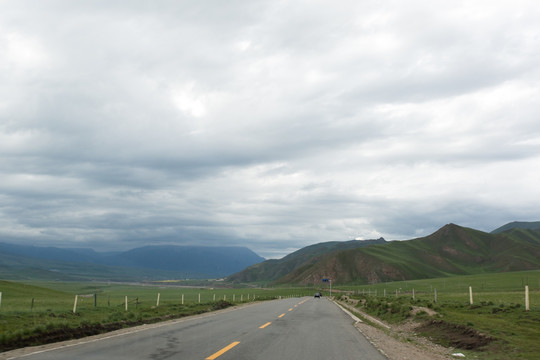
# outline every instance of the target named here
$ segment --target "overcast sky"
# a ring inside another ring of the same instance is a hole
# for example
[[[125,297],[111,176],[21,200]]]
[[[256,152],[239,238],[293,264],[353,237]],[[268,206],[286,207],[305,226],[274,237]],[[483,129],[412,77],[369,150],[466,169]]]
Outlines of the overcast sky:
[[[144,1],[0,0],[0,241],[29,244],[116,250],[151,244],[245,245],[265,258],[277,258],[304,246],[323,241],[379,238],[402,240],[428,235],[450,222],[488,232],[512,220],[540,221],[540,7],[536,0],[444,1],[310,1],[286,0]]]

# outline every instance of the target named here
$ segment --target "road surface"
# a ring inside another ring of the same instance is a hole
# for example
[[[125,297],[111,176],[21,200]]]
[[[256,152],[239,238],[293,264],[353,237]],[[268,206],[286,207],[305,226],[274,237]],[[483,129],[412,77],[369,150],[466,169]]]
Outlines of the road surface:
[[[305,297],[264,302],[232,310],[183,319],[179,321],[142,330],[140,328],[124,334],[116,334],[69,345],[32,353],[19,358],[27,360],[48,359],[54,360],[127,359],[149,359],[153,360],[170,359],[268,360],[283,359],[291,360],[318,359],[336,359],[345,360],[352,359],[381,360],[385,359],[360,333],[354,326],[354,321],[336,305],[327,299]]]

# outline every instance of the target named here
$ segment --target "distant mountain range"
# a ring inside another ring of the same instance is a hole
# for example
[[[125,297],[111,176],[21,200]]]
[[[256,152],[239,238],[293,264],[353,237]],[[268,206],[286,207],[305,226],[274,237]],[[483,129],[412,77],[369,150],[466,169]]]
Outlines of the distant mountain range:
[[[122,252],[97,252],[91,249],[81,249],[31,246],[4,243],[0,243],[0,277],[7,279],[41,278],[67,280],[86,280],[90,279],[111,280],[125,280],[167,278],[221,278],[239,271],[264,259],[246,247],[225,247],[181,246],[146,246]]]
[[[329,278],[336,283],[352,283],[365,284],[385,281],[406,280],[447,276],[538,269],[540,268],[540,222],[525,223],[517,222],[503,226],[492,233],[488,233],[452,224],[448,224],[429,236],[406,241],[395,241],[387,242],[382,239],[367,242],[325,243],[314,245],[297,251],[280,260],[269,260],[253,265],[238,273],[230,276],[228,280],[235,282],[257,282],[277,284],[320,284],[322,278]]]
[[[388,241],[384,239],[325,242],[308,246],[292,253],[279,260],[265,260],[246,247],[156,246],[147,246],[126,251],[101,253],[90,249],[82,249],[28,246],[0,243],[0,278],[12,280],[38,279],[47,280],[65,280],[133,281],[167,279],[203,279],[227,277],[227,281],[239,283],[286,284],[309,285],[320,284],[322,278],[330,278],[335,283],[365,284],[385,281],[404,280],[484,273],[540,269],[540,222],[512,222],[488,233],[452,224],[448,224],[429,236],[405,241]]]

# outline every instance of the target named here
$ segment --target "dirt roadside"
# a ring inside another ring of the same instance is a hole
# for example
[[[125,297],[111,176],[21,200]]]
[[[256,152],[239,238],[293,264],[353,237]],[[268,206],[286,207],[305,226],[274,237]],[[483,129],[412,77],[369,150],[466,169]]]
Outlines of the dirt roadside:
[[[364,318],[378,326],[369,325],[365,322],[361,321],[356,322],[355,327],[384,355],[391,360],[435,360],[458,359],[451,354],[459,353],[457,349],[448,348],[435,344],[423,337],[415,335],[414,329],[418,325],[411,322],[404,325],[398,326],[387,324],[360,311],[356,308],[342,301],[335,302],[350,312],[359,314]]]

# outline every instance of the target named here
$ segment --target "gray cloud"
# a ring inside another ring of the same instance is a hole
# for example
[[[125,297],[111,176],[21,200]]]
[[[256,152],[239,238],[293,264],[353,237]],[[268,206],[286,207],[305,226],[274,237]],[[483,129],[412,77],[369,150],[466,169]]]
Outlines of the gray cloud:
[[[21,1],[0,4],[0,178],[0,239],[30,243],[121,249],[152,243],[244,244],[264,256],[277,257],[314,242],[383,236],[389,239],[403,239],[426,235],[450,221],[488,231],[512,220],[536,220],[539,182],[540,129],[537,106],[540,85],[538,12],[533,1],[463,2],[359,2],[309,3],[298,1],[247,1],[219,2],[135,1],[78,2],[52,1]]]

